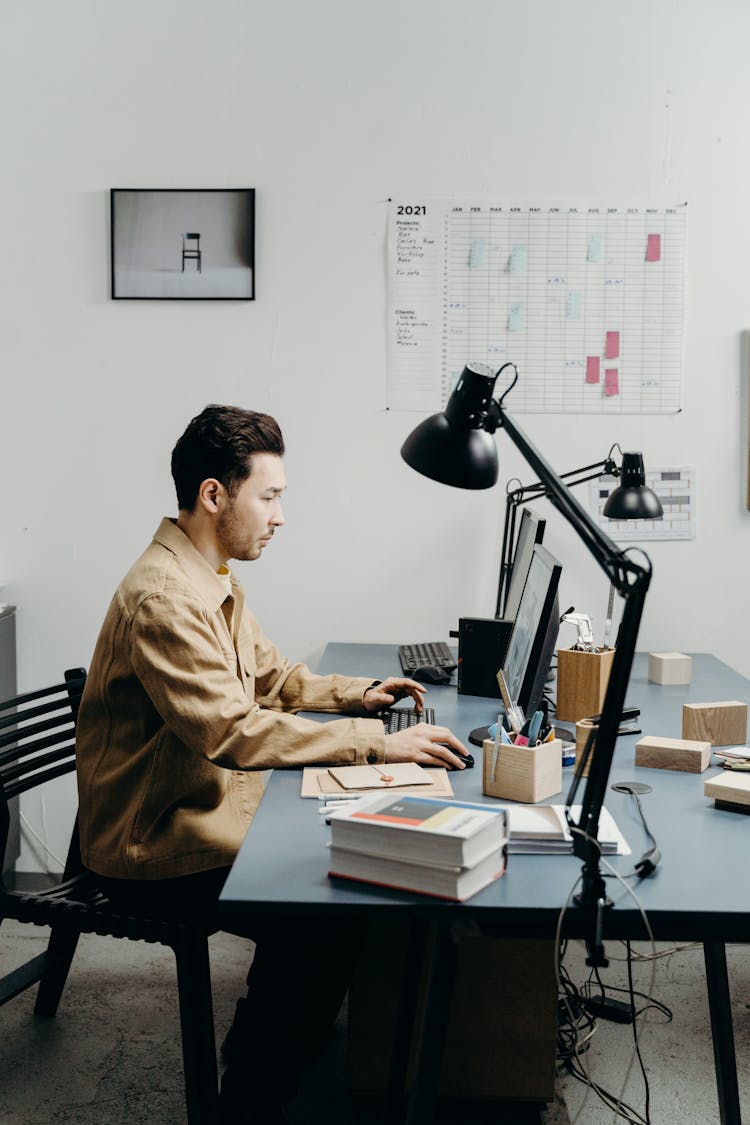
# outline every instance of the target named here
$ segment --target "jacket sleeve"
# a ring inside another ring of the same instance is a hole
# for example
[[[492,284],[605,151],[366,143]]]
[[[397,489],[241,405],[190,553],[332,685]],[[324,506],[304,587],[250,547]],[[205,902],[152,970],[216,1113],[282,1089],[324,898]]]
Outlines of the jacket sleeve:
[[[291,711],[303,710],[362,715],[368,714],[363,704],[364,693],[375,681],[371,678],[315,674],[303,663],[290,664],[267,637],[254,616],[246,609],[241,628],[241,651],[246,653],[251,644],[255,663],[255,698],[262,707],[278,710]]]
[[[185,595],[169,596],[159,593],[150,595],[139,606],[130,623],[130,651],[132,667],[162,719],[182,743],[216,763],[230,769],[260,769],[330,762],[362,764],[370,760],[383,761],[385,744],[381,721],[354,717],[319,723],[278,709],[289,701],[293,707],[315,709],[315,700],[322,701],[325,691],[316,681],[330,680],[288,665],[277,655],[263,655],[264,706],[255,698],[256,669],[245,645],[241,645],[240,659],[247,657],[249,667],[237,669],[238,655],[227,639],[226,647],[209,613],[196,601]],[[344,712],[372,681],[334,677],[337,684],[327,686],[328,699],[335,705],[326,709]],[[243,615],[243,627],[253,628],[251,615]]]

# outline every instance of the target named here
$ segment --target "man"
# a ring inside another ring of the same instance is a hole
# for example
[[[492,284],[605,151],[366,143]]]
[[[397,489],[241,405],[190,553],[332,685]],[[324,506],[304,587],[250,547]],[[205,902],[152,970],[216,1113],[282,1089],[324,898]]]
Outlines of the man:
[[[109,608],[92,659],[78,719],[77,754],[82,859],[119,901],[207,913],[215,912],[218,895],[262,794],[261,769],[327,762],[359,764],[410,761],[459,769],[465,748],[448,729],[424,724],[386,737],[380,719],[366,717],[409,695],[421,709],[422,685],[396,676],[382,682],[334,675],[319,676],[282,658],[245,604],[243,590],[226,565],[229,559],[256,560],[283,522],[280,499],[285,487],[282,434],[271,416],[212,404],[192,420],[172,452],[172,469],[179,511],[177,520],[163,519],[150,545],[121,582]],[[241,924],[221,917],[221,927],[256,939],[247,1001],[240,1001],[227,1045],[231,1062],[222,1080],[221,1103],[224,1122],[284,1121],[277,1102],[291,1072],[340,1007],[357,947],[357,936],[340,925],[309,927],[301,972],[300,941],[283,921]],[[330,1008],[323,1012],[318,991],[304,992],[305,965],[317,966],[316,980],[327,979]],[[325,724],[299,717],[298,710],[326,711],[348,716]],[[251,1093],[246,1076],[249,1066],[265,1083]]]

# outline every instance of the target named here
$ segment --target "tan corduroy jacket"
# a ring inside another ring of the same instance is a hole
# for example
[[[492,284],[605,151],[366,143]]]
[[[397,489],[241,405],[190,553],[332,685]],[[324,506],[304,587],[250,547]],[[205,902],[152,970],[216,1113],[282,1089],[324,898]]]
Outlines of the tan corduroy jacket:
[[[384,758],[384,732],[380,720],[352,717],[321,724],[293,714],[300,709],[366,715],[361,699],[372,679],[314,675],[304,664],[289,664],[265,636],[245,604],[242,588],[232,575],[230,596],[216,573],[171,519],[163,520],[150,545],[117,589],[103,624],[89,670],[78,719],[77,754],[82,861],[96,873],[116,878],[161,879],[232,864],[262,794],[260,769],[325,762],[358,763]]]

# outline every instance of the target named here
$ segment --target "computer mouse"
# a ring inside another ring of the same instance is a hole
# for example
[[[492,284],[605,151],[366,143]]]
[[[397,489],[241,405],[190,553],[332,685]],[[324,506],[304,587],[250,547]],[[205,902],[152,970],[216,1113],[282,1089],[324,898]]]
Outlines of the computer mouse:
[[[423,665],[418,667],[411,673],[411,677],[417,681],[437,685],[450,683],[451,673],[445,669],[434,665]]]
[[[464,755],[457,753],[457,757],[461,759],[464,764],[465,768],[472,768],[475,763],[474,757],[470,754]]]

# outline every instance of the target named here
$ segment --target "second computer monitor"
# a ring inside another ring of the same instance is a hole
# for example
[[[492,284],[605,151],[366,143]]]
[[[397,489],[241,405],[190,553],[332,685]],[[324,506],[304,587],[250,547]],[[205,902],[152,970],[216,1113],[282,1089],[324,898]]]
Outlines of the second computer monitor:
[[[507,577],[506,595],[502,613],[504,619],[511,621],[515,620],[528,575],[535,544],[542,542],[546,521],[533,508],[523,507],[510,571]]]
[[[559,605],[558,592],[561,564],[540,544],[535,543],[525,585],[519,603],[503,666],[504,675],[512,701],[519,704],[527,715],[539,707],[543,695],[544,685],[555,649],[559,627]]]

